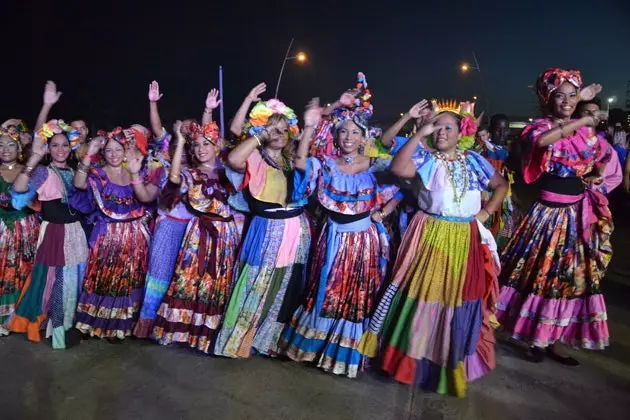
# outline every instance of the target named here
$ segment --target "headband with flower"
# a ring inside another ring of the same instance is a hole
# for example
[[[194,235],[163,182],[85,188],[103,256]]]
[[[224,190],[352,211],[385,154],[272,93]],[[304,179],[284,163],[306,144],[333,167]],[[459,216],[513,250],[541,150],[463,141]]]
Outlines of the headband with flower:
[[[65,134],[70,142],[71,149],[74,150],[78,149],[80,145],[80,132],[60,119],[54,119],[43,124],[41,128],[35,133],[35,138],[41,138],[44,144],[47,144],[49,139],[58,134]]]
[[[458,144],[458,147],[465,150],[469,149],[473,146],[481,115],[477,119],[474,115],[475,102],[457,102],[452,100],[448,101],[439,101],[435,99],[431,101],[433,109],[437,115],[446,112],[454,113],[461,118],[459,130],[460,128],[461,137]]]
[[[541,108],[545,109],[550,101],[551,94],[561,86],[565,82],[569,83],[579,90],[582,85],[582,80],[580,72],[575,69],[550,68],[541,73],[538,78],[535,87]]]
[[[251,136],[260,134],[264,129],[270,117],[275,114],[283,115],[287,118],[289,126],[289,136],[292,141],[299,133],[298,120],[294,111],[283,103],[277,99],[271,99],[267,101],[260,101],[250,110],[249,118],[244,127],[244,134]]]

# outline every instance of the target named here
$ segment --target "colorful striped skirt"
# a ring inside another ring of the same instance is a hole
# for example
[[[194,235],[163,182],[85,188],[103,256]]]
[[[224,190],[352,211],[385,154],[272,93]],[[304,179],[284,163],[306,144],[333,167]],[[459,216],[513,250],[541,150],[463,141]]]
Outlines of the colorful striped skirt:
[[[134,329],[134,336],[141,338],[147,338],[151,336],[158,309],[170,285],[184,235],[189,221],[166,216],[162,216],[157,220],[155,229],[152,239],[148,271],[145,284],[144,297],[138,321]]]
[[[467,383],[484,375],[494,367],[494,338],[490,323],[498,269],[488,246],[483,244],[478,221],[447,221],[418,212],[411,221],[401,244],[394,270],[394,277],[377,306],[369,327],[361,341],[359,349],[365,356],[376,357],[380,345],[382,369],[399,382],[416,385],[427,390],[464,397]]]
[[[17,302],[24,286],[29,280],[31,276],[37,244],[37,239],[40,227],[40,223],[36,215],[32,214],[22,218],[7,220],[8,225],[0,218],[0,335],[8,332],[6,326],[14,313]]]
[[[153,332],[154,337],[162,346],[177,342],[184,343],[205,353],[212,352],[211,346],[220,326],[231,291],[236,254],[240,239],[237,223],[233,221],[224,222],[218,221],[211,222],[217,231],[216,239],[200,228],[199,218],[195,217],[189,223],[176,264],[174,274],[166,295],[159,308]],[[206,245],[204,250],[200,246],[201,235],[206,235]],[[216,240],[216,247],[211,243]],[[213,269],[209,264],[214,264]]]
[[[84,333],[103,338],[116,338],[123,339],[131,334],[138,316],[144,288],[144,283],[147,270],[149,250],[149,231],[140,218],[129,222],[109,222],[90,250],[83,287],[77,310],[77,328]]]
[[[346,224],[338,224],[329,219],[320,236],[316,249],[309,292],[305,304],[299,307],[282,335],[279,346],[283,353],[293,360],[300,362],[316,362],[318,367],[325,371],[354,378],[362,364],[363,357],[357,350],[362,336],[369,323],[369,317],[373,308],[381,282],[379,259],[381,255],[379,235],[377,228],[368,218]]]
[[[44,221],[41,225],[34,268],[31,280],[25,287],[14,317],[10,324],[11,331],[27,333],[28,340],[37,342],[41,340],[39,331],[45,328],[47,338],[52,336],[52,345],[54,349],[66,349],[65,336],[66,332],[73,327],[78,298],[81,292],[88,251],[88,244],[80,221],[67,224],[57,224]]]
[[[588,242],[583,239],[581,224],[582,201],[573,204],[550,207],[539,202],[534,204],[502,254],[502,271],[500,277],[501,289],[497,317],[503,326],[517,339],[538,347],[544,348],[558,341],[570,346],[601,350],[609,344],[606,306],[600,290],[600,282],[612,257],[610,238],[613,228],[610,215],[600,214],[597,222],[592,224]]]
[[[235,358],[249,357],[253,353],[260,353],[266,355],[275,355],[278,351],[278,341],[283,330],[300,304],[303,297],[307,261],[309,256],[311,237],[309,222],[305,214],[284,219],[272,219],[254,216],[249,227],[241,248],[235,285],[231,295],[222,326],[215,345],[215,354]]]

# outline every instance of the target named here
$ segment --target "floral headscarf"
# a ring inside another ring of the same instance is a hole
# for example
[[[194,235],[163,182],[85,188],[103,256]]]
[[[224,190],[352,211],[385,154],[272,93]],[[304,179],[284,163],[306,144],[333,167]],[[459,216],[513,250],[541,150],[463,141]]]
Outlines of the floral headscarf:
[[[546,108],[550,100],[552,93],[560,87],[565,82],[572,84],[578,91],[582,85],[582,80],[580,72],[575,69],[550,68],[541,73],[538,78],[535,87],[541,108]]]

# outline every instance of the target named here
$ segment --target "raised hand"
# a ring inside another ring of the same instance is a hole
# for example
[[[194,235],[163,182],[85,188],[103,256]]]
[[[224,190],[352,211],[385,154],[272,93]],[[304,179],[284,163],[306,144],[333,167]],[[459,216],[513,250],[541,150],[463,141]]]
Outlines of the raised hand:
[[[127,170],[132,174],[138,174],[142,167],[142,156],[140,152],[134,147],[128,147],[125,154],[127,165]]]
[[[602,85],[600,84],[592,84],[580,90],[580,100],[585,101],[589,101],[595,98],[597,94],[599,94],[602,90]]]
[[[214,110],[215,109],[220,105],[221,101],[222,100],[218,100],[219,92],[217,89],[213,89],[208,92],[208,93],[205,104],[206,109]]]
[[[157,102],[162,98],[163,94],[160,93],[159,85],[157,81],[153,81],[153,82],[149,84],[149,86],[148,97],[150,102]]]
[[[104,146],[106,142],[106,141],[105,137],[101,136],[97,136],[89,143],[88,148],[87,155],[93,156],[97,155]]]
[[[47,151],[47,146],[44,140],[44,139],[37,135],[36,135],[34,139],[33,143],[31,147],[31,156],[38,155],[40,160],[46,153]]]
[[[355,103],[355,98],[358,92],[358,89],[353,89],[345,92],[340,96],[339,101],[340,105],[344,106],[342,107],[348,107]]]
[[[319,98],[313,98],[309,103],[304,114],[304,123],[305,127],[315,127],[319,122],[321,118],[322,113],[322,109],[320,105]]]
[[[59,99],[63,92],[58,92],[55,83],[51,81],[47,81],[45,87],[43,98],[44,105],[48,105],[51,106],[55,104]]]
[[[267,86],[266,88],[266,83],[263,82],[254,87],[249,93],[247,97],[250,101],[255,102],[257,102],[261,100],[260,95],[266,92]]]
[[[425,117],[430,111],[429,102],[425,99],[424,99],[419,102],[412,106],[412,107],[408,112],[408,114],[411,118],[416,119],[423,117]]]
[[[426,123],[419,128],[416,133],[416,135],[418,135],[422,138],[424,138],[432,134],[444,126],[440,125],[436,124],[436,123],[438,116],[434,116],[434,117],[426,121]]]
[[[183,125],[182,121],[178,120],[174,123],[173,127],[174,133],[176,137],[178,144],[183,144],[185,141],[185,139],[182,132],[183,126]]]

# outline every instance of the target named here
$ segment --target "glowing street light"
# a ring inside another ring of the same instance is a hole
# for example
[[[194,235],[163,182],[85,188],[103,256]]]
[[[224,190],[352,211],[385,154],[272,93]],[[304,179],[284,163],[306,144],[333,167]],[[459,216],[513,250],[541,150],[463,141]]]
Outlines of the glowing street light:
[[[615,102],[616,102],[616,97],[612,96],[614,97],[608,97],[607,100],[607,112],[611,111],[610,110],[610,105]]]
[[[469,64],[465,63],[462,63],[460,67],[463,72],[466,72],[470,70],[470,68]]]
[[[478,99],[477,96],[473,96],[473,100],[477,101],[476,100]]]
[[[307,61],[307,57],[306,53],[300,51],[295,56],[289,56],[292,47],[294,42],[294,38],[292,38],[290,42],[289,46],[286,52],[282,65],[277,82],[276,90],[274,98],[277,98],[280,85],[286,63],[287,61],[291,60],[295,60],[299,63],[304,63]]]

